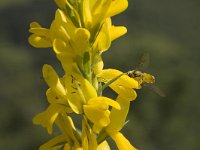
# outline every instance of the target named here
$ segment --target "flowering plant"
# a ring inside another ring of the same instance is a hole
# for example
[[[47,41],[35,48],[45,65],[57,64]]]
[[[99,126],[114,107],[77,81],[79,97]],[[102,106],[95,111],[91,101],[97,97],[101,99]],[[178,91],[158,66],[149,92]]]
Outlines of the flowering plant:
[[[120,131],[124,126],[129,109],[130,102],[136,99],[137,95],[135,89],[140,88],[145,79],[135,76],[130,72],[124,73],[115,69],[103,69],[102,53],[108,50],[112,41],[127,33],[125,26],[114,26],[111,21],[111,17],[122,12],[127,8],[128,4],[127,0],[55,0],[58,7],[55,14],[55,18],[52,22],[50,28],[45,28],[35,21],[30,24],[30,32],[32,33],[29,38],[29,43],[36,48],[51,48],[61,63],[65,75],[59,76],[51,65],[45,64],[42,70],[44,79],[49,87],[46,94],[49,105],[46,110],[40,113],[33,118],[34,124],[38,124],[46,128],[50,135],[53,131],[53,124],[57,125],[61,133],[41,146],[39,150],[55,150],[59,149],[70,150],[109,150],[110,148],[106,140],[108,136],[113,139],[119,150],[136,150],[131,144],[123,135]],[[82,117],[82,129],[77,129],[73,123],[72,112]],[[116,100],[103,96],[103,91],[109,86],[117,95]]]

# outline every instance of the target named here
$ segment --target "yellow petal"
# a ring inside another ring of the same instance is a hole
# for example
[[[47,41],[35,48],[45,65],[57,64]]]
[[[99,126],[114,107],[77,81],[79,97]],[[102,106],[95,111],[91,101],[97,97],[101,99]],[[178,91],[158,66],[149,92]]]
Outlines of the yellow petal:
[[[39,48],[45,48],[52,47],[52,44],[50,40],[43,36],[39,36],[35,34],[33,34],[29,36],[28,40],[30,44],[34,47]]]
[[[30,27],[29,32],[36,34],[40,36],[47,36],[45,37],[49,36],[49,30],[45,28],[31,28]]]
[[[97,98],[93,98],[88,101],[88,105],[91,105],[98,106],[96,105],[100,106],[102,104],[109,105],[119,110],[121,109],[119,104],[115,101],[109,98],[105,97],[95,97]]]
[[[95,89],[91,84],[89,81],[84,78],[79,74],[73,72],[70,74],[65,76],[65,84],[68,91],[67,97],[68,97],[69,104],[74,111],[74,112],[78,114],[82,113],[82,105],[87,103],[88,100],[94,97],[97,97],[97,94]]]
[[[110,30],[111,39],[112,41],[118,38],[126,33],[127,31],[126,27],[120,26],[112,26]]]
[[[93,70],[95,75],[98,75],[102,73],[103,68],[104,64],[101,58],[99,58],[97,62],[94,66]]]
[[[53,68],[52,66],[45,64],[43,67],[43,75],[44,79],[49,86],[50,87],[58,94],[61,96],[65,96],[66,94],[66,93],[65,89],[61,83],[59,78],[57,74]]]
[[[33,123],[36,124],[38,124],[42,126],[47,129],[48,133],[51,134],[53,130],[52,127],[52,126],[59,114],[64,108],[64,106],[63,105],[53,104],[55,105],[51,105],[43,112],[42,112],[34,117],[33,119]]]
[[[110,112],[108,110],[104,110],[100,109],[97,107],[90,105],[84,105],[84,112],[88,119],[95,124],[99,125],[97,126],[103,127],[107,126],[110,122],[109,116]]]
[[[135,100],[137,96],[137,94],[134,89],[125,87],[120,85],[115,84],[111,84],[110,87],[112,89],[119,95],[123,98],[130,101]]]
[[[85,27],[89,29],[92,24],[92,16],[90,8],[91,7],[90,4],[90,0],[82,0],[82,8],[83,10],[81,15],[83,19],[84,25]]]
[[[79,28],[75,30],[75,33],[73,41],[73,46],[76,52],[76,54],[81,55],[83,55],[84,52],[88,50],[89,46],[89,43],[90,33],[87,29],[81,28]]]
[[[111,138],[114,140],[119,150],[138,150],[136,148],[132,146],[128,140],[119,132],[113,132],[115,133],[110,133]]]
[[[96,137],[93,131],[89,125],[85,118],[84,118],[82,122],[82,145],[84,150],[96,150],[97,148],[97,142]]]
[[[123,127],[126,120],[127,115],[129,111],[130,101],[122,98],[123,97],[118,96],[116,100],[116,102],[118,102],[121,107],[121,108],[122,109],[118,110],[114,108],[112,108],[110,115],[110,123],[106,128],[105,130],[109,132],[113,132],[120,131]]]
[[[110,122],[109,115],[110,115],[110,111],[108,110],[109,106],[109,105],[117,109],[120,109],[120,105],[115,101],[106,97],[97,97],[89,100],[87,105],[84,105],[84,112],[89,120],[94,123],[94,128],[97,129],[96,132],[103,127],[107,126]]]
[[[72,82],[72,78],[74,78],[74,80],[76,80],[80,85],[80,87],[85,98],[86,102],[90,99],[93,98],[97,97],[97,93],[95,88],[93,86],[87,79],[83,78],[83,76],[79,73],[80,74],[76,73],[71,73],[70,77],[67,77],[71,79],[70,81]],[[65,82],[66,84],[68,83],[66,82]]]
[[[62,9],[64,9],[66,4],[66,1],[68,0],[54,0],[58,7]]]
[[[41,28],[41,25],[37,22],[31,22],[30,24],[30,28]]]
[[[100,0],[102,1],[97,0],[93,3],[92,10],[92,14],[93,24],[96,25],[96,24],[101,22],[105,17],[106,19],[106,15],[109,8],[111,4],[112,0]]]
[[[112,83],[115,84],[120,85],[125,87],[132,88],[138,88],[138,82],[132,78],[130,78],[130,77],[126,75],[122,75],[121,77],[114,82]],[[120,71],[115,69],[104,69],[101,74],[100,76],[106,81],[108,81],[124,73]]]
[[[53,42],[53,49],[56,54],[64,53],[70,55],[75,56],[73,54],[72,47],[70,45],[69,41],[64,41],[60,39],[55,39]]]
[[[94,44],[95,49],[96,49],[100,52],[107,50],[110,46],[111,42],[110,31],[111,26],[111,22],[110,18],[107,18],[102,26],[102,28],[101,28]]]
[[[98,145],[97,150],[110,150],[109,143],[108,145],[107,141],[106,141],[102,142],[102,143]]]
[[[108,17],[110,17],[120,13],[124,11],[128,6],[128,1],[126,0],[112,0],[112,2],[108,11],[107,16]]]

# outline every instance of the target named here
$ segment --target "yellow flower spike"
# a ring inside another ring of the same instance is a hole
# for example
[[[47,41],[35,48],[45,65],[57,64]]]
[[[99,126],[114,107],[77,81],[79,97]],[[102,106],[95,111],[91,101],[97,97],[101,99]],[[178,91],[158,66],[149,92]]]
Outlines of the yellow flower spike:
[[[113,132],[120,131],[123,127],[126,120],[127,115],[129,111],[130,102],[129,99],[125,99],[120,96],[118,96],[116,100],[116,102],[118,102],[121,107],[121,109],[119,110],[115,108],[112,108],[110,115],[110,123],[106,128],[105,130],[108,132]]]
[[[94,45],[94,49],[99,51],[100,52],[106,51],[110,46],[111,42],[110,32],[111,24],[111,19],[109,18],[107,18],[103,24],[101,29],[100,30],[98,35],[95,41]]]
[[[53,68],[52,66],[45,64],[43,67],[43,75],[44,79],[49,86],[50,87],[58,94],[61,96],[65,96],[66,95],[66,91],[62,84],[61,83],[59,78],[57,74]]]
[[[97,97],[89,100],[87,105],[84,105],[84,112],[88,119],[92,122],[93,122],[95,127],[99,128],[107,126],[110,122],[109,115],[110,115],[110,111],[108,110],[109,106],[111,106],[117,109],[120,109],[120,105],[115,101],[106,97]]]
[[[110,133],[111,138],[114,140],[119,150],[138,150],[136,148],[132,146],[128,140],[123,136],[124,135],[119,132],[113,132],[115,133]]]
[[[53,104],[49,106],[45,111],[40,113],[33,118],[33,122],[34,124],[38,124],[42,126],[47,129],[48,133],[51,134],[53,130],[53,127],[52,126],[59,114],[64,110],[65,106],[57,104]]]
[[[65,135],[60,135],[58,136],[57,136],[50,140],[44,144],[40,146],[39,150],[50,150],[51,149],[55,146],[59,144],[62,144],[63,142],[67,142],[66,139]]]
[[[126,0],[112,0],[112,2],[109,9],[107,13],[107,17],[111,17],[124,11],[128,6],[128,1]]]
[[[126,34],[127,30],[126,27],[120,26],[111,26],[110,31],[111,40],[113,41],[114,40],[125,34]]]

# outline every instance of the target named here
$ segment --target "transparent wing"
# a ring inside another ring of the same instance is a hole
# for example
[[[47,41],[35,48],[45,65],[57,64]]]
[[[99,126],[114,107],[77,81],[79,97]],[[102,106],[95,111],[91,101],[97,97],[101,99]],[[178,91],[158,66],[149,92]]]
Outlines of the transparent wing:
[[[166,96],[164,92],[157,86],[153,84],[145,84],[143,85],[147,87],[157,94],[162,97],[165,97]]]
[[[138,61],[136,65],[136,69],[147,68],[149,66],[150,62],[150,57],[148,52],[144,52],[140,54]]]

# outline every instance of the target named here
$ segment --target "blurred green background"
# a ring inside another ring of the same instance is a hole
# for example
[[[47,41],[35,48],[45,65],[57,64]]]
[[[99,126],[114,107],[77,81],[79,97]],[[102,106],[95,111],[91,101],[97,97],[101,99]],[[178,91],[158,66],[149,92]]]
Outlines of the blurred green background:
[[[200,69],[199,70],[200,60],[200,1],[196,0],[175,0],[171,1],[149,0],[130,0],[128,9],[123,13],[113,18],[113,23],[117,25],[125,25],[128,29],[128,33],[121,38],[113,42],[110,50],[103,54],[105,64],[105,68],[116,68],[123,71],[134,69],[139,54],[145,51],[150,54],[150,64],[146,71],[156,75],[156,83],[166,94],[165,98],[160,97],[147,88],[138,91],[138,99],[132,103],[128,117],[129,123],[124,127],[123,132],[126,136],[134,145],[142,150],[200,150],[200,101],[199,97]],[[56,6],[52,0],[0,0],[0,7],[0,97],[1,101],[0,108],[0,150],[34,150],[38,149],[39,145],[47,141],[50,137],[43,128],[32,124],[32,117],[46,108],[46,102],[45,93],[47,86],[41,78],[41,68],[44,63],[51,64],[60,71],[60,65],[50,49],[39,49],[33,48],[28,44],[27,39],[29,35],[28,31],[30,22],[35,21],[41,22],[42,26],[48,27],[54,17]]]

